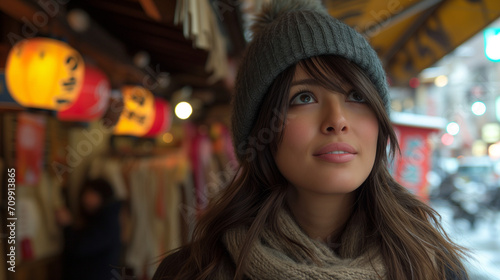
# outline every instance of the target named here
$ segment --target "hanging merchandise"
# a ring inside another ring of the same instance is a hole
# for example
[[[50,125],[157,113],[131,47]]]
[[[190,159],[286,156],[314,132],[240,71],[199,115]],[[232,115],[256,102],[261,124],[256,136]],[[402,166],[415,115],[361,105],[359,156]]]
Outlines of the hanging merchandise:
[[[101,118],[104,114],[108,106],[110,95],[110,84],[105,74],[95,67],[87,66],[85,68],[83,83],[81,90],[75,102],[69,107],[58,112],[58,118],[62,120],[73,121],[92,121]]]
[[[154,112],[154,120],[150,130],[143,136],[148,137],[155,137],[162,133],[163,133],[169,130],[171,125],[172,120],[172,116],[170,106],[168,102],[161,98],[155,97],[154,106],[155,107]]]
[[[201,1],[197,0],[180,0],[176,2],[174,20],[174,24],[183,26],[183,31],[184,37],[192,40],[196,48],[208,51],[208,56],[205,67],[206,71],[211,72],[210,81],[214,82],[227,76],[228,72],[226,46],[223,36],[220,31],[217,20],[217,16],[221,16],[218,10],[211,9],[211,2],[206,0]]]
[[[150,91],[140,86],[126,86],[122,88],[124,107],[117,124],[114,129],[114,134],[117,135],[143,136],[148,132],[152,125],[154,120],[154,96]]]
[[[16,138],[16,149],[17,153],[16,158],[16,183],[20,185],[35,185],[39,182],[42,170],[46,127],[46,120],[43,115],[38,115],[26,112],[21,112],[18,116],[18,120]]]
[[[206,133],[200,130],[198,130],[192,139],[190,145],[190,157],[193,170],[194,183],[198,210],[198,214],[201,214],[205,209],[207,207],[210,196],[207,190],[215,189],[218,187],[210,185],[206,182],[208,177],[206,172],[211,162],[212,150],[212,145],[210,139]],[[218,185],[219,181],[215,183]]]
[[[38,37],[21,41],[11,49],[7,59],[6,70],[6,76],[7,86],[13,98],[20,104],[25,107],[53,110],[60,110],[68,107],[75,101],[82,86],[85,66],[81,55],[74,49],[64,42],[48,38],[42,38]]]

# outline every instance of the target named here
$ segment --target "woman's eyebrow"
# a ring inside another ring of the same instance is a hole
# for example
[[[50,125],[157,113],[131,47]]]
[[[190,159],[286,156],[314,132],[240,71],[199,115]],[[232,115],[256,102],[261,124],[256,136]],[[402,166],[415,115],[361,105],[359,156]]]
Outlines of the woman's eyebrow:
[[[325,87],[324,85],[317,80],[312,78],[308,78],[296,81],[292,81],[291,86],[291,88],[295,86],[301,85],[318,86]],[[340,93],[346,94],[348,92],[354,88],[350,85],[347,89],[343,87],[336,84],[331,84],[329,88],[336,91]]]
[[[291,87],[299,85],[314,85],[312,86],[320,85],[320,84],[316,79],[308,78],[306,79],[304,79],[296,81],[292,81],[291,86]]]

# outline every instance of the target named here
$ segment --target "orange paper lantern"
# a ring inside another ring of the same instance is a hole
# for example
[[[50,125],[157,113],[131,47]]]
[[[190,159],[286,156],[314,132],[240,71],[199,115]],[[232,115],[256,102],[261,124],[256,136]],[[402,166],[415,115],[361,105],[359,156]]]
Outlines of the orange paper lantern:
[[[38,108],[52,110],[60,110],[69,106],[75,101],[82,86],[84,73],[84,62],[80,54],[66,43],[57,40],[46,38],[33,38],[21,41],[16,44],[9,53],[6,66],[6,80],[9,91],[14,99],[20,104],[25,107]]]
[[[154,120],[154,95],[148,90],[139,86],[126,86],[122,88],[124,107],[117,124],[114,129],[114,134],[121,135],[142,136],[146,134],[151,127]]]
[[[154,105],[155,109],[154,110],[154,120],[150,130],[143,136],[148,137],[155,137],[162,133],[167,131],[170,127],[172,118],[171,113],[170,105],[168,102],[161,98],[156,97]]]
[[[110,95],[110,84],[105,74],[95,67],[86,66],[82,88],[75,102],[69,107],[58,112],[58,118],[62,120],[73,121],[92,121],[101,118],[108,106]]]

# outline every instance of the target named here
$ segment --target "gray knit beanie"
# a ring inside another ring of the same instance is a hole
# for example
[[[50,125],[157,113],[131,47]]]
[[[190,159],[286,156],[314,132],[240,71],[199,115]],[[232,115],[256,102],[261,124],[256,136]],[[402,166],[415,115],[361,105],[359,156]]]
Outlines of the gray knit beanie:
[[[376,53],[363,36],[347,25],[330,16],[320,0],[272,0],[268,5],[264,5],[252,28],[254,38],[248,46],[240,65],[236,80],[236,93],[233,100],[232,125],[233,141],[234,147],[239,160],[243,160],[243,155],[248,148],[249,135],[258,116],[264,96],[275,79],[282,71],[304,59],[322,55],[335,55],[343,57],[354,63],[363,70],[375,86],[383,101],[387,112],[389,112],[389,102],[388,89],[384,70]]]

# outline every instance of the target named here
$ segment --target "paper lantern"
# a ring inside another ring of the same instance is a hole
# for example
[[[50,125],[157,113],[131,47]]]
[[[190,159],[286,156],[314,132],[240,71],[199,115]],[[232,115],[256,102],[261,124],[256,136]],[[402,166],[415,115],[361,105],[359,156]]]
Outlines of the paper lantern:
[[[6,65],[6,80],[9,91],[14,99],[20,104],[25,107],[38,108],[52,110],[60,110],[71,105],[77,97],[82,85],[85,65],[82,58],[78,52],[65,43],[57,40],[46,38],[33,38],[18,42],[9,52]]]
[[[92,121],[101,118],[105,112],[108,106],[110,95],[110,84],[104,73],[94,67],[85,66],[85,69],[83,83],[81,90],[75,102],[69,107],[58,112],[58,118],[62,120],[73,121]]]
[[[154,110],[154,120],[150,130],[143,136],[148,137],[154,137],[162,133],[167,131],[170,127],[171,123],[171,112],[169,103],[161,98],[156,97],[154,105],[155,109]]]
[[[154,97],[152,93],[143,87],[137,86],[126,86],[122,88],[124,107],[117,124],[114,130],[114,134],[121,135],[142,136],[146,134],[152,126],[154,119]]]

